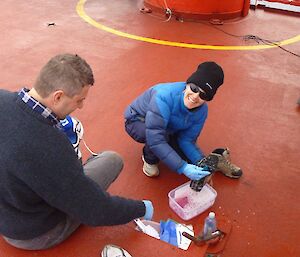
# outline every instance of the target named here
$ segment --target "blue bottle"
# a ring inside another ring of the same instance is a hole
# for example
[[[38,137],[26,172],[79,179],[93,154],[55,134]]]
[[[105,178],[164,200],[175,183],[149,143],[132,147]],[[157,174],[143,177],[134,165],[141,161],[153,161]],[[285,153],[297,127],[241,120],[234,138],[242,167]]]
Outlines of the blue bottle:
[[[209,238],[212,234],[214,232],[217,230],[217,226],[216,221],[215,214],[214,212],[210,212],[208,216],[206,217],[203,230],[203,237],[205,238]]]

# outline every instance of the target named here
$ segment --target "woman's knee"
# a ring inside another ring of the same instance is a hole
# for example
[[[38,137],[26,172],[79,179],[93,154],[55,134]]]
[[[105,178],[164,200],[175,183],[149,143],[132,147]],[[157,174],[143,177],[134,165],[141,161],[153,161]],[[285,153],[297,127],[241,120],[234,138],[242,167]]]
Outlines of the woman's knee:
[[[141,122],[137,121],[133,122],[132,122],[125,124],[125,129],[128,134],[132,138],[136,141],[140,143],[145,143],[145,124]]]

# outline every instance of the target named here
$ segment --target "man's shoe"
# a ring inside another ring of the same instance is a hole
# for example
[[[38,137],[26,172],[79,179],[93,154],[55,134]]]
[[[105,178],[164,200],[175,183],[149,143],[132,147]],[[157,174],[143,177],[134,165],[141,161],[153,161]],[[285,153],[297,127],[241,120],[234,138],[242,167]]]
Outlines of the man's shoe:
[[[216,149],[209,155],[216,156],[218,157],[217,171],[218,170],[224,174],[226,176],[232,178],[240,178],[242,175],[243,174],[242,169],[235,165],[231,163],[230,156],[230,152],[228,148],[220,148]]]
[[[83,137],[84,131],[82,123],[76,118],[72,117],[68,115],[64,120],[60,120],[61,129],[67,136],[72,144],[75,151],[78,157],[78,159],[81,159],[82,156],[79,145],[81,140]]]
[[[149,177],[155,177],[159,175],[159,170],[157,164],[150,164],[146,162],[143,155],[142,154],[142,159],[144,164],[143,165],[143,170],[144,174],[148,176]]]

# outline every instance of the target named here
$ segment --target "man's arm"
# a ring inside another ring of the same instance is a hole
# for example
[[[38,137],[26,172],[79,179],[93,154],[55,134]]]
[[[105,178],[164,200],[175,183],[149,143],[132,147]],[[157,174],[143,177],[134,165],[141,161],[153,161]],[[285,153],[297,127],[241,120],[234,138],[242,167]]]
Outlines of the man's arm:
[[[51,206],[67,214],[83,223],[91,226],[124,224],[134,219],[145,215],[145,206],[143,202],[124,198],[117,196],[112,196],[108,193],[102,190],[98,184],[84,174],[83,169],[75,154],[72,146],[62,134],[61,139],[55,141],[50,139],[44,142],[49,150],[47,154],[43,154],[39,160],[34,162],[30,173],[22,177],[23,181],[38,195]]]

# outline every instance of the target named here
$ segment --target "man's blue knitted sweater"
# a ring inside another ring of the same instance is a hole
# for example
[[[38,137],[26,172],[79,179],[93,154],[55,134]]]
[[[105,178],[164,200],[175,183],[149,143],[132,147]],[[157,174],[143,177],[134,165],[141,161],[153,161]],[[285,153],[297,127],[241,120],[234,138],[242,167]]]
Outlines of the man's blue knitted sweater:
[[[142,201],[136,201],[110,195],[104,191],[92,180],[83,174],[83,168],[78,160],[73,148],[64,133],[53,127],[49,121],[33,110],[20,99],[16,94],[0,89],[0,123],[2,127],[0,135],[0,234],[10,238],[22,240],[31,239],[45,233],[54,227],[68,215],[84,224],[92,226],[124,224],[138,217],[145,216],[145,207]]]

